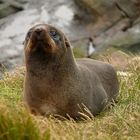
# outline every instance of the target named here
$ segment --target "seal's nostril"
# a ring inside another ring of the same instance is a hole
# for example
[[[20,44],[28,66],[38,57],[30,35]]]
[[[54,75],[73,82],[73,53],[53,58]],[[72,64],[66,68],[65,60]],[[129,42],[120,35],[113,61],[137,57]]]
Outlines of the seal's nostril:
[[[44,29],[38,28],[34,31],[38,34],[42,34],[41,33],[43,30]]]

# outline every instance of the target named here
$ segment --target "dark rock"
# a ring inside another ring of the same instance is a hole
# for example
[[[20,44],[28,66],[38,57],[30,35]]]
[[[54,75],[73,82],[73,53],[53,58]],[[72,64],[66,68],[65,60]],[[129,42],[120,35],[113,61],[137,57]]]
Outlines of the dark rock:
[[[111,22],[118,21],[116,20],[120,19],[121,15],[121,13],[115,5],[115,1],[111,0],[106,0],[108,1],[104,0],[75,0],[76,4],[77,2],[78,7],[80,7],[80,10],[85,12],[86,14],[86,16],[91,16],[91,14],[94,18],[95,16],[97,21],[100,18],[104,18],[102,19],[107,20]]]
[[[86,15],[88,16],[89,14],[97,17],[101,17],[105,19],[110,21],[114,21],[118,19],[122,16],[124,16],[132,18],[138,16],[140,13],[140,1],[138,0],[107,0],[74,0],[80,9],[86,13],[90,13]]]
[[[0,18],[2,18],[14,13],[15,13],[24,9],[23,3],[24,5],[25,1],[26,0],[22,1],[24,0],[21,1],[17,0],[19,1],[15,0],[0,0]]]
[[[86,16],[91,16],[91,15],[97,19],[93,21],[91,18],[90,24],[94,25],[90,28],[92,33],[94,31],[93,35],[96,35],[95,43],[97,44],[99,50],[102,50],[103,48],[112,47],[112,46],[125,51],[130,52],[136,53],[140,51],[140,23],[140,0],[90,0],[74,0],[78,6],[80,10],[86,14]],[[80,19],[78,20],[84,20],[84,16],[82,19],[78,18]]]
[[[140,23],[138,23],[138,24],[129,29],[125,32],[119,31],[112,35],[105,35],[101,37],[98,38],[101,38],[100,43],[100,45],[98,45],[98,49],[102,50],[100,49],[104,48],[113,47],[124,51],[128,53],[130,52],[133,53],[139,53],[140,51]],[[111,28],[110,30],[112,31]]]
[[[125,31],[129,28],[131,28],[136,19],[140,16],[140,1],[138,0],[101,0],[74,0],[78,7],[79,7],[79,11],[83,13],[84,11],[85,16],[83,18],[79,18],[81,21],[86,19],[88,17],[92,20],[89,21],[94,23],[94,26],[98,27],[98,31],[100,28],[103,32],[107,30],[120,22],[121,20],[128,19],[128,22],[122,30]],[[81,17],[79,13],[78,12],[76,17]],[[90,18],[91,16],[94,17],[94,21],[92,18]]]

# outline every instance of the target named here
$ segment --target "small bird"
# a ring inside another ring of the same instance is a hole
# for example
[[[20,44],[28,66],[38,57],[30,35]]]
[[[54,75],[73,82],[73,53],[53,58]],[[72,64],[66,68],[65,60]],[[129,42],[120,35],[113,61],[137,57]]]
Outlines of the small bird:
[[[87,51],[87,57],[90,58],[92,57],[90,56],[94,53],[92,52],[95,52],[95,48],[96,48],[95,44],[93,43],[93,39],[90,37],[89,37]]]

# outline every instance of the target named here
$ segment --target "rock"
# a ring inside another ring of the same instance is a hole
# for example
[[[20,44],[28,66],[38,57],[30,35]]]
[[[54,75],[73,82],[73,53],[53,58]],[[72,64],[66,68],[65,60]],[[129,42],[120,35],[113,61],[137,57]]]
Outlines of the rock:
[[[109,21],[113,22],[117,21],[120,17],[124,16],[132,18],[139,15],[140,13],[140,9],[139,11],[140,5],[140,1],[138,0],[120,0],[74,0],[79,7],[84,11],[95,17],[101,17]]]
[[[98,18],[102,18],[111,22],[111,21],[115,21],[119,19],[121,17],[121,13],[120,12],[115,5],[115,1],[111,0],[106,0],[108,1],[104,0],[75,0],[75,1],[80,8],[81,9],[85,11],[85,12],[89,14],[85,15],[87,16],[91,15],[96,18],[97,21]]]
[[[0,18],[1,18],[5,17],[9,15],[17,12],[23,10],[24,6],[23,8],[23,3],[26,1],[22,1],[10,0],[0,0]]]
[[[90,21],[90,23],[95,24],[91,27],[91,31],[95,31],[96,32],[96,36],[99,36],[99,31],[101,35],[102,32],[106,32],[108,29],[112,28],[118,24],[122,23],[123,24],[123,27],[120,28],[120,30],[125,31],[133,26],[133,24],[138,17],[139,19],[140,13],[140,1],[138,0],[99,0],[74,0],[77,5],[78,8],[79,6],[79,11],[83,13],[84,13],[82,17],[81,15],[82,18],[79,18],[80,22],[84,20],[89,22],[87,19],[87,17],[89,17]],[[79,13],[78,12],[76,15],[77,18]],[[94,18],[90,18],[91,16]],[[122,26],[122,25],[118,25],[121,26]]]
[[[140,51],[140,23],[136,25],[131,28],[125,32],[121,31],[119,31],[110,36],[111,35],[105,35],[101,37],[99,37],[103,40],[101,41],[100,39],[100,44],[98,45],[98,49],[101,50],[103,48],[114,47],[118,49],[120,49],[124,51],[130,53],[128,52],[135,53],[139,53]]]
[[[120,8],[121,8],[124,13],[125,11],[126,16],[130,17],[128,18],[132,18],[132,19],[137,17],[138,15],[139,17],[140,11],[140,1],[138,0],[128,0],[130,1],[126,0],[117,0],[116,2]]]

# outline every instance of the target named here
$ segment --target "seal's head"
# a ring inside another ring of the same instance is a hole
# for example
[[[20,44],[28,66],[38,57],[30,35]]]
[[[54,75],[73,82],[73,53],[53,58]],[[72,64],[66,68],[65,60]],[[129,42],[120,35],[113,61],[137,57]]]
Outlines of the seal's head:
[[[30,29],[27,34],[25,40],[24,44],[25,48],[25,53],[26,57],[32,56],[31,57],[32,59],[35,55],[35,59],[38,55],[38,58],[43,58],[47,60],[46,58],[48,58],[59,57],[59,58],[63,56],[67,50],[68,47],[70,47],[70,45],[67,39],[63,33],[59,30],[52,26],[45,24],[38,24]]]

